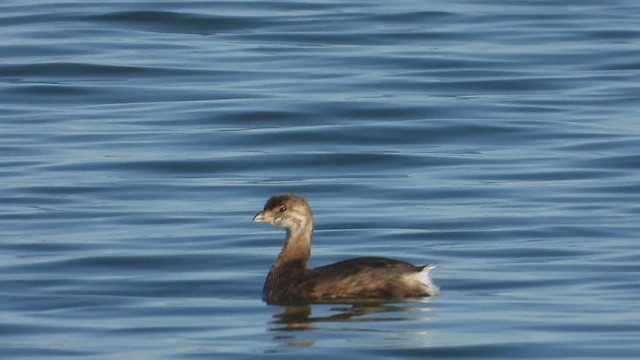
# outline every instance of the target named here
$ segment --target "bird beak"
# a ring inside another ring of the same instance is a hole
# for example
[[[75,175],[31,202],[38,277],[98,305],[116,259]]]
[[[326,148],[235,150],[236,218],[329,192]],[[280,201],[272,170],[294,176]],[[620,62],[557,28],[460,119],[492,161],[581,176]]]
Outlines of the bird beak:
[[[262,211],[254,216],[252,220],[254,222],[270,222],[271,220],[268,216],[268,215],[267,211]]]

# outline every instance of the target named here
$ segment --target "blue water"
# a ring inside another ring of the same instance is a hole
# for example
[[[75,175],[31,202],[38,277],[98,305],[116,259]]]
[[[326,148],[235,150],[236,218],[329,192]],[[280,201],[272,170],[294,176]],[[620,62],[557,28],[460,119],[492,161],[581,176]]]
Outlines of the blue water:
[[[410,358],[453,359],[633,359],[640,355],[640,22],[638,1],[307,1],[105,1],[7,0],[0,3],[0,328],[1,359],[240,359],[261,357],[379,359]],[[283,191],[304,194],[315,211],[317,229],[310,265],[317,266],[356,256],[389,256],[419,264],[437,263],[434,279],[443,292],[427,302],[286,307],[265,305],[260,299],[263,279],[282,243],[284,232],[250,221],[269,196]]]

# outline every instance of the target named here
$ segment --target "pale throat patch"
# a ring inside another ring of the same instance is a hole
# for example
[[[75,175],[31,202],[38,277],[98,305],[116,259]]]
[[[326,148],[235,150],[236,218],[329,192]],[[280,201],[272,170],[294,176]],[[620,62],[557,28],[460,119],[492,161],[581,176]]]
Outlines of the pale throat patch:
[[[294,234],[298,234],[307,226],[308,218],[308,217],[303,214],[295,212],[291,212],[290,215],[293,219],[290,229],[291,233]]]

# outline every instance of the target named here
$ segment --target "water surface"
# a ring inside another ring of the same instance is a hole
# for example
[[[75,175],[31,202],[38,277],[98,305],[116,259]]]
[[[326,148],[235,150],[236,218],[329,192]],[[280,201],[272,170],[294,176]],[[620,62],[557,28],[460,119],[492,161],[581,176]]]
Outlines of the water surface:
[[[0,4],[0,242],[0,354],[9,359],[173,359],[281,357],[373,359],[409,358],[572,359],[629,359],[640,353],[640,249],[638,245],[640,202],[640,85],[640,7],[632,1],[499,2],[345,1],[88,2],[12,1]],[[259,300],[264,276],[283,242],[283,231],[249,222],[270,195],[281,192],[302,193],[314,209],[317,227],[311,265],[317,266],[355,256],[389,256],[419,264],[438,263],[434,276],[442,294],[425,302],[317,305],[291,307],[269,306]]]

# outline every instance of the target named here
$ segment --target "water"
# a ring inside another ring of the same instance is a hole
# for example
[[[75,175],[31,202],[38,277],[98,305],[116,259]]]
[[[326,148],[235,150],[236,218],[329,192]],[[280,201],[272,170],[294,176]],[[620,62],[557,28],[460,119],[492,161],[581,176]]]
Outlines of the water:
[[[638,1],[451,2],[447,1],[112,2],[9,1],[0,4],[0,354],[6,359],[187,359],[277,357],[316,359],[468,358],[513,359],[636,359],[640,351],[640,249],[638,245],[640,202],[640,30]],[[412,303],[317,305],[288,308],[263,304],[259,297],[266,272],[283,242],[282,231],[249,221],[272,193],[295,192],[306,196],[315,212],[317,228],[311,266],[317,266],[355,256],[389,256],[419,264],[438,263],[434,277],[443,292],[431,301]]]

